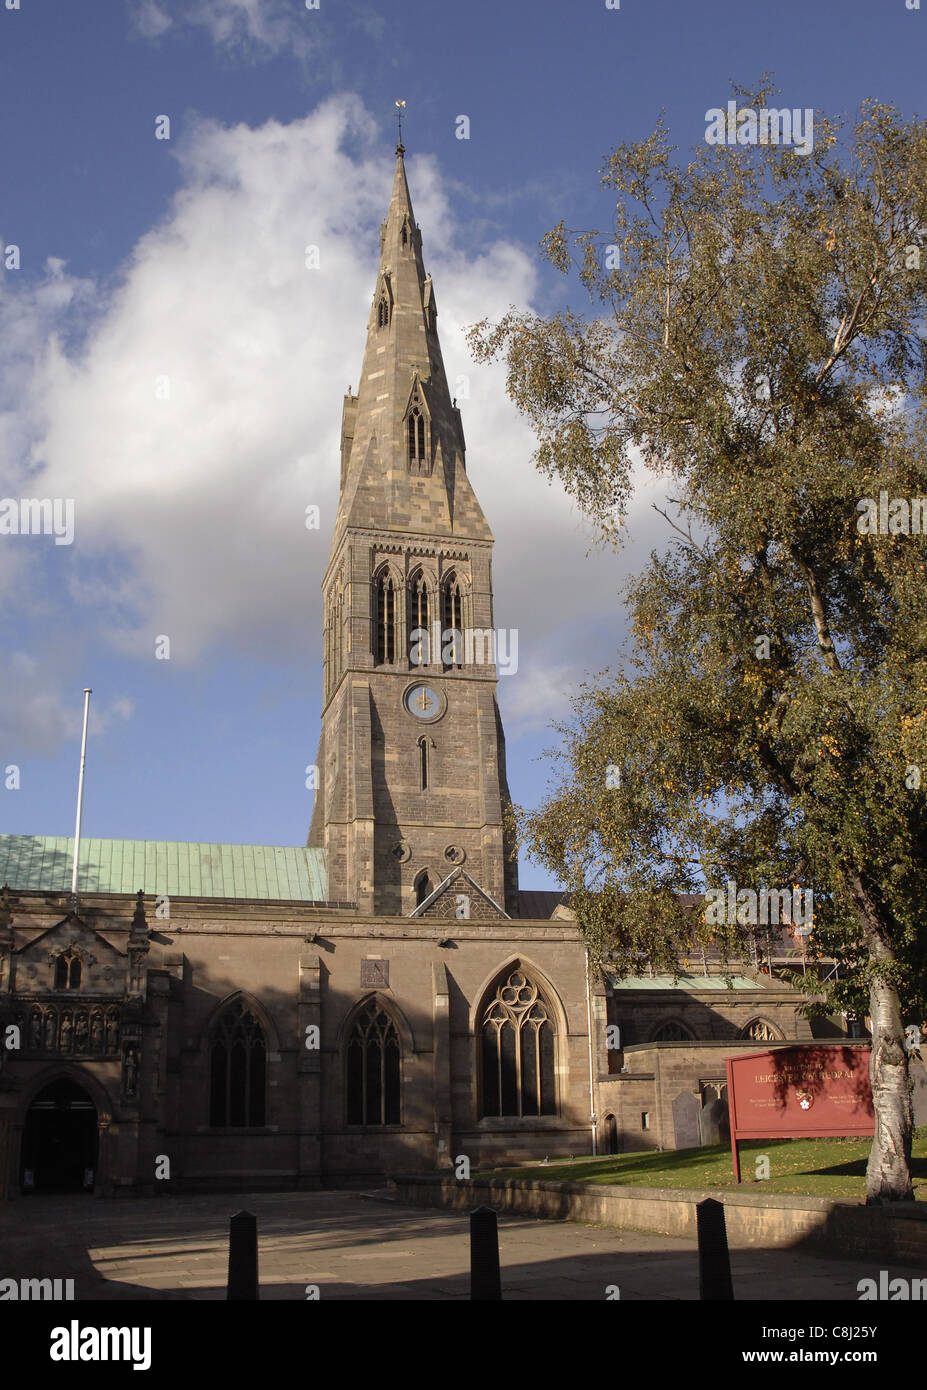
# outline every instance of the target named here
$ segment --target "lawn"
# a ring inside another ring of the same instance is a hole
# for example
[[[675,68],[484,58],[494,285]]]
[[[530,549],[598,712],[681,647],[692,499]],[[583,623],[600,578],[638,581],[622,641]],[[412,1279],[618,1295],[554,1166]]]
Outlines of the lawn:
[[[742,1190],[864,1200],[865,1195],[865,1170],[870,1147],[870,1140],[832,1138],[752,1141],[740,1143]],[[608,1157],[550,1161],[546,1164],[494,1170],[484,1174],[495,1177],[540,1179],[664,1188],[735,1189],[730,1148],[727,1144],[672,1151],[648,1151]],[[927,1201],[927,1129],[918,1130],[914,1139],[912,1169],[916,1200]],[[755,1176],[760,1155],[768,1156],[770,1177],[761,1181]]]

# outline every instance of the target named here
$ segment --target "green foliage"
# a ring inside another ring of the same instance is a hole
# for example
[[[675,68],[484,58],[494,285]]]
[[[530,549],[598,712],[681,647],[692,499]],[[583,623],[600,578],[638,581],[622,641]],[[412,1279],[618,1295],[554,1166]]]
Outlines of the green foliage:
[[[869,101],[851,125],[816,117],[814,151],[801,156],[787,146],[700,146],[683,168],[661,122],[648,142],[615,150],[602,174],[618,201],[608,231],[567,234],[562,222],[544,241],[547,256],[565,274],[574,270],[594,300],[591,316],[565,311],[548,320],[512,309],[499,323],[470,330],[479,359],[505,355],[510,394],[538,431],[538,467],[559,480],[608,541],[617,544],[641,463],[665,480],[669,544],[627,588],[634,643],[622,672],[582,688],[558,755],[558,775],[545,805],[520,817],[523,840],[568,886],[593,955],[630,974],[647,958],[666,971],[695,936],[737,951],[747,930],[735,924],[712,929],[677,896],[725,885],[814,888],[812,955],[837,956],[853,968],[825,989],[827,1005],[867,1012],[868,984],[879,974],[897,988],[908,1018],[927,1018],[927,561],[927,536],[859,534],[857,503],[864,498],[927,497],[924,322],[927,272],[909,252],[927,232],[927,125]],[[768,88],[738,94],[746,106],[770,104]],[[604,246],[620,247],[620,269],[605,269]],[[921,786],[908,786],[910,767],[920,768]],[[766,636],[770,656],[757,656],[757,639]]]

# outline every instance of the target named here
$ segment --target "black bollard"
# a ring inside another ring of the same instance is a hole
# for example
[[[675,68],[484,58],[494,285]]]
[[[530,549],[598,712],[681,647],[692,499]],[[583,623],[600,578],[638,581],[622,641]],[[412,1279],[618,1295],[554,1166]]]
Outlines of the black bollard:
[[[227,1300],[257,1301],[259,1297],[257,1235],[256,1216],[241,1210],[230,1218],[229,1256],[227,1294]]]
[[[497,1217],[494,1209],[483,1206],[470,1213],[470,1236],[471,1300],[502,1300],[498,1243]]]
[[[727,1242],[725,1217],[723,1204],[709,1197],[696,1205],[698,1247],[699,1255],[699,1300],[734,1300],[729,1252]]]

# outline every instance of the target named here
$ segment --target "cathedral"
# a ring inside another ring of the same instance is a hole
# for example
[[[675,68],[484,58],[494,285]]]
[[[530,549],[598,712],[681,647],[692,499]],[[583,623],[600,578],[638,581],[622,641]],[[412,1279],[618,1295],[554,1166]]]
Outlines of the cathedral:
[[[474,1169],[529,1159],[717,1142],[725,1127],[725,1057],[813,1035],[788,977],[796,958],[785,927],[726,978],[720,962],[703,956],[677,977],[590,978],[581,934],[564,894],[521,890],[508,826],[505,745],[496,692],[501,635],[494,629],[491,531],[467,474],[462,415],[449,392],[439,343],[435,289],[425,267],[400,144],[370,310],[360,385],[343,402],[339,502],[323,590],[323,699],[314,812],[304,847],[81,839],[77,897],[70,895],[73,840],[39,835],[0,835],[0,1193],[11,1200],[61,1190],[109,1195],[185,1191],[281,1189],[380,1180],[392,1173],[452,1168],[465,1155]]]

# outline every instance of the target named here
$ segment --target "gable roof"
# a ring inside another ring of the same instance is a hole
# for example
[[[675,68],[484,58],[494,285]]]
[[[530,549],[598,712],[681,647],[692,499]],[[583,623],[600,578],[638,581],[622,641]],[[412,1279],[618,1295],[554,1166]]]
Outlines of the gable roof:
[[[81,839],[78,881],[78,892],[134,894],[140,889],[147,895],[236,899],[325,902],[326,886],[324,850],[318,848],[102,839],[92,837]],[[70,837],[0,835],[0,885],[7,884],[12,891],[69,892],[74,840]]]
[[[26,954],[47,937],[69,923],[75,923],[82,933],[94,937],[105,947],[117,955],[126,956],[127,952],[116,946],[86,921],[77,913],[70,911],[62,918],[40,932],[17,949],[17,954]]]
[[[508,915],[472,878],[466,870],[458,866],[409,914],[411,918],[424,915],[428,908],[438,900],[449,888],[452,883],[458,880],[466,880],[474,892],[490,904],[501,917],[508,919]]]

